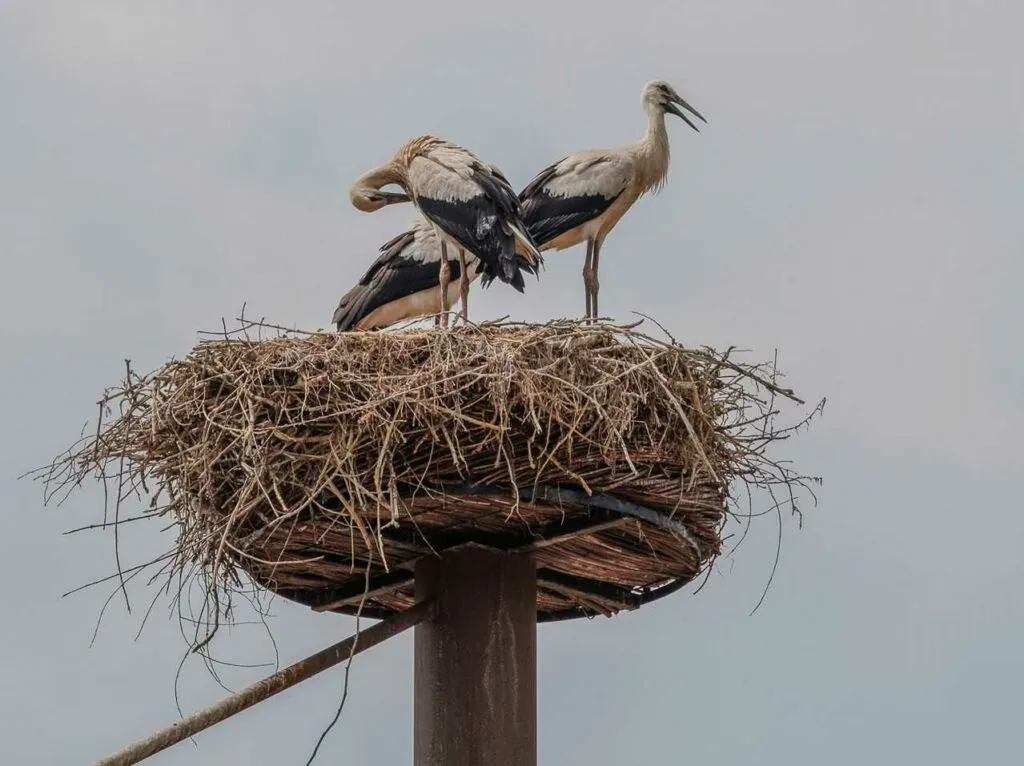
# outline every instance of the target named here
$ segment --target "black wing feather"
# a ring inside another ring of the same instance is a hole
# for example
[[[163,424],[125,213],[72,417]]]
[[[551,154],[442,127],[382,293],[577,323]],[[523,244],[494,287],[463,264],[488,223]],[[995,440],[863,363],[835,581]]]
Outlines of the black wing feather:
[[[530,235],[538,245],[542,247],[559,236],[598,217],[608,209],[621,193],[609,198],[599,194],[568,197],[551,195],[545,186],[554,178],[557,168],[564,158],[542,170],[519,194],[523,219]]]
[[[408,231],[391,240],[381,248],[381,254],[356,286],[342,297],[332,319],[338,331],[351,330],[364,318],[380,307],[418,292],[436,288],[440,286],[439,261],[435,259],[421,260],[402,256],[402,251],[414,240],[414,231]],[[449,256],[450,278],[453,283],[461,276],[460,263]]]
[[[538,267],[517,252],[517,242],[513,226],[529,238],[528,229],[523,219],[520,203],[511,185],[499,169],[476,161],[471,164],[472,178],[482,193],[470,199],[457,201],[420,196],[416,197],[416,204],[425,216],[480,260],[479,271],[482,286],[486,287],[497,277],[522,293],[525,289],[522,271],[536,274]]]
[[[569,197],[555,196],[542,189],[526,200],[523,205],[524,220],[530,235],[538,245],[542,247],[559,236],[598,217],[609,208],[619,195],[610,198],[599,194]]]
[[[520,292],[524,291],[525,284],[521,271],[528,266],[526,260],[515,253],[515,239],[510,229],[497,216],[495,206],[484,194],[468,200],[452,201],[418,197],[418,204],[423,214],[443,231],[479,258],[481,283],[486,288],[496,276]]]
[[[380,254],[361,278],[357,284],[361,285],[369,285],[374,276],[386,265],[414,241],[416,230],[411,229],[394,237],[383,244],[379,249]]]
[[[512,245],[514,253],[515,245],[515,236],[508,224],[515,227],[528,238],[534,249],[539,249],[533,239],[523,218],[521,204],[510,183],[498,168],[492,166],[488,169],[477,168],[474,177],[477,182],[495,202],[501,212],[503,224],[513,238]],[[513,260],[504,260],[502,265],[510,276],[509,269],[524,270],[537,275],[539,264],[532,263],[523,256],[516,254]]]
[[[523,203],[542,189],[545,184],[554,177],[557,167],[567,158],[564,157],[540,171],[527,185],[519,194],[520,203]]]

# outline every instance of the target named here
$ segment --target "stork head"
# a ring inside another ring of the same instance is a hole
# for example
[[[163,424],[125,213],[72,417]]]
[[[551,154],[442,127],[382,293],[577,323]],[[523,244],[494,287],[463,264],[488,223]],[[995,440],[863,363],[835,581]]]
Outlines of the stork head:
[[[408,194],[402,193],[381,191],[382,187],[394,184],[400,184],[400,177],[390,164],[372,170],[365,173],[355,180],[350,188],[350,200],[352,205],[359,210],[365,212],[373,212],[391,204],[402,203],[412,201]]]
[[[707,123],[706,119],[683,99],[668,82],[661,80],[653,80],[645,85],[642,95],[642,101],[644,109],[647,113],[659,115],[669,113],[679,117],[695,130],[699,131],[696,125],[688,118],[683,109],[688,111],[703,122]]]
[[[350,191],[350,200],[353,206],[363,212],[373,212],[388,205],[410,201],[410,197],[403,193],[388,192],[372,189],[353,187]]]

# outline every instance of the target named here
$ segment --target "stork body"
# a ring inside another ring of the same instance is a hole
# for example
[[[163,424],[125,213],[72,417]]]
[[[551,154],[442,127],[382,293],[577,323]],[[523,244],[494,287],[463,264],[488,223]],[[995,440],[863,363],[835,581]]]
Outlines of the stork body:
[[[439,278],[443,321],[447,325],[448,287],[451,277],[448,248],[457,254],[462,274],[467,272],[467,253],[479,259],[479,275],[485,288],[496,277],[523,293],[525,285],[522,272],[536,273],[544,260],[523,223],[519,199],[500,170],[479,160],[473,153],[453,143],[431,136],[420,136],[406,142],[389,162],[360,176],[350,188],[350,200],[357,209],[371,213],[386,205],[411,201],[432,226],[440,243]],[[463,318],[468,319],[468,281],[462,279],[459,284]],[[382,188],[392,184],[402,187],[404,193],[384,192]]]
[[[698,130],[679,107],[683,107],[705,123],[704,118],[678,95],[671,85],[662,81],[651,81],[643,89],[642,102],[648,121],[646,133],[640,141],[621,147],[603,150],[585,150],[566,157],[542,170],[519,194],[524,220],[532,238],[541,250],[562,250],[586,241],[587,251],[583,269],[587,319],[598,316],[598,267],[601,248],[605,238],[636,201],[648,191],[659,191],[666,182],[670,159],[669,140],[664,118],[667,112],[678,116],[694,129]]]
[[[378,257],[355,286],[342,297],[332,319],[338,331],[378,329],[403,321],[440,313],[443,305],[440,282],[441,243],[431,223],[421,218],[413,227],[383,244]],[[448,306],[459,300],[462,291],[463,271],[460,262],[449,260],[451,280],[448,285]],[[469,255],[466,267],[467,285],[478,277],[480,261]]]

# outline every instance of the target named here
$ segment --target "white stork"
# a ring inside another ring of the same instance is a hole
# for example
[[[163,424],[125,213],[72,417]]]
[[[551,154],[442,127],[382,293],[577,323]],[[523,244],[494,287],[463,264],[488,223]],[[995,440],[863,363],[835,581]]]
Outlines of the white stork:
[[[442,303],[441,299],[439,263],[441,256],[441,244],[432,225],[421,217],[414,226],[381,246],[380,254],[356,285],[342,297],[332,319],[338,331],[378,329],[401,321],[440,313]],[[454,280],[448,287],[449,306],[459,299],[462,272],[460,261],[450,260],[449,265]],[[466,266],[470,283],[477,277],[480,261],[471,255]]]
[[[386,205],[411,201],[434,228],[440,242],[439,282],[442,304],[442,321],[447,325],[449,305],[447,286],[451,279],[447,245],[457,251],[462,274],[467,274],[466,251],[480,260],[479,272],[483,286],[487,287],[496,276],[522,293],[524,289],[523,270],[536,274],[544,259],[526,230],[518,197],[500,170],[479,160],[473,153],[453,143],[431,136],[419,136],[404,143],[389,162],[360,176],[350,188],[350,200],[357,209],[371,213]],[[460,279],[460,294],[463,320],[468,319],[468,280]],[[404,193],[382,192],[382,188],[392,184],[402,187]]]
[[[698,133],[697,127],[679,107],[683,107],[704,122],[708,122],[665,81],[654,80],[644,86],[641,103],[647,116],[647,131],[641,141],[617,148],[602,150],[585,150],[566,157],[542,170],[520,193],[524,220],[532,237],[541,250],[563,250],[586,240],[587,250],[583,271],[586,296],[586,314],[588,319],[598,316],[598,268],[600,249],[605,238],[638,198],[648,191],[659,191],[666,181],[670,158],[669,142],[664,118],[666,111],[681,118]]]

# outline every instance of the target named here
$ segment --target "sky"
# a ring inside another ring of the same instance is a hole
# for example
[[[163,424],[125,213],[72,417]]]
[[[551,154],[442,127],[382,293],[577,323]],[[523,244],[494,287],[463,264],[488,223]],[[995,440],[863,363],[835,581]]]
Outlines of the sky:
[[[189,352],[200,331],[246,312],[289,326],[319,329],[383,243],[414,220],[408,205],[363,215],[348,204],[348,184],[414,134],[433,133],[464,144],[522,186],[543,166],[575,150],[623,144],[643,135],[640,89],[651,78],[665,78],[710,121],[698,135],[670,116],[673,163],[665,191],[641,200],[605,242],[601,264],[601,312],[626,321],[638,310],[658,318],[682,343],[745,347],[754,359],[778,358],[789,384],[810,401],[828,397],[824,418],[776,453],[825,481],[801,528],[785,518],[781,562],[764,605],[751,616],[771,567],[777,528],[767,520],[696,596],[694,587],[632,614],[546,626],[539,630],[539,763],[594,765],[712,760],[719,765],[1004,762],[1018,747],[1019,690],[1024,680],[1024,522],[1018,491],[1024,409],[1018,294],[1024,276],[1020,181],[1024,169],[1023,6],[994,0],[647,2],[388,3],[152,2],[0,0],[0,343],[4,360],[0,399],[7,436],[0,444],[0,561],[5,629],[0,632],[0,763],[87,764],[176,719],[175,678],[187,645],[164,601],[135,640],[148,599],[111,603],[92,646],[93,629],[109,590],[61,594],[113,570],[112,534],[63,532],[101,519],[102,492],[88,485],[59,508],[43,508],[40,485],[15,478],[71,444],[128,357],[142,371]],[[340,699],[343,673],[336,668],[146,762],[155,764],[304,763]],[[321,750],[320,763],[408,763],[412,752],[412,636],[408,633],[356,658],[344,715]],[[269,626],[242,625],[220,639],[219,658],[241,665],[298,659],[351,633],[354,621],[275,600]],[[583,314],[582,251],[551,253],[543,277],[520,295],[500,284],[474,291],[473,317],[540,321]],[[198,660],[189,660],[176,686],[188,712],[225,695]],[[137,562],[173,543],[173,533],[142,524],[122,534],[122,555]],[[224,682],[237,689],[271,668],[224,666]]]

